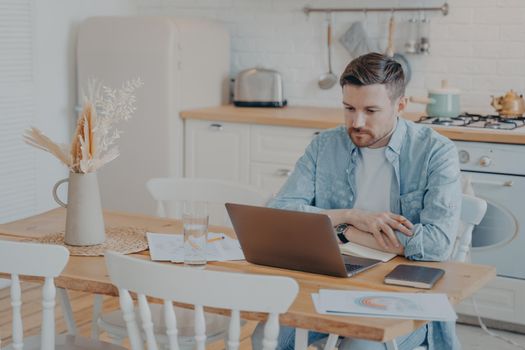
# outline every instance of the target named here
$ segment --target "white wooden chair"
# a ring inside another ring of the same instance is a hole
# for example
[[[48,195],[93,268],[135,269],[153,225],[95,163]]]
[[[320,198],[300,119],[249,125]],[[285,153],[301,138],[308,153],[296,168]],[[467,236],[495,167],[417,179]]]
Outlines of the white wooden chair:
[[[480,198],[470,195],[462,194],[462,206],[460,220],[460,228],[451,256],[451,260],[455,261],[464,262],[468,261],[471,245],[472,237],[472,233],[476,225],[477,225],[482,221],[487,209],[487,202]]]
[[[195,178],[155,178],[148,181],[146,185],[150,193],[158,203],[157,215],[161,217],[181,218],[178,204],[182,201],[188,200],[205,201],[210,203],[210,224],[232,227],[223,203],[230,202],[263,206],[271,197],[257,188],[222,180]],[[95,296],[94,311],[93,337],[98,338],[100,329],[106,331],[117,344],[127,337],[126,327],[120,310],[101,315],[102,296]],[[190,310],[184,309],[177,309],[177,315],[181,331],[181,345],[190,349],[194,344],[193,336],[194,332],[193,325],[194,312]],[[206,319],[206,328],[208,332],[208,339],[212,341],[225,335],[229,321],[227,317],[210,314]],[[162,309],[159,305],[152,305],[151,311],[153,316],[155,332],[160,343],[167,344],[169,339],[164,335],[166,327],[164,320]]]
[[[461,262],[466,262],[471,247],[472,233],[476,225],[480,223],[486,213],[487,207],[486,201],[480,198],[471,195],[463,194],[462,197],[462,201],[460,219],[460,228],[452,252],[450,260]],[[324,346],[324,350],[332,350],[336,344],[338,338],[338,334],[330,334]],[[397,349],[396,340],[386,343],[387,349],[392,350]],[[419,346],[413,350],[426,350],[427,346]]]
[[[232,202],[251,205],[264,206],[272,196],[258,188],[233,182],[214,179],[192,178],[155,178],[149,180],[146,185],[150,193],[157,202],[157,215],[162,217],[181,218],[180,208],[179,203],[186,200],[201,201],[207,201],[210,205],[210,224],[231,227],[231,223],[224,207],[224,203],[228,202]]]
[[[58,299],[59,299],[62,311],[62,314],[68,330],[68,334],[75,335],[77,331],[72,309],[67,291],[62,288],[57,288]],[[6,279],[0,278],[0,290],[11,286],[11,279]]]
[[[124,350],[122,347],[99,341],[95,341],[70,334],[55,336],[55,302],[56,290],[53,279],[60,274],[69,259],[69,252],[63,246],[7,241],[0,241],[0,272],[11,274],[12,334],[12,344],[3,350],[12,349],[39,349],[43,350],[66,349],[83,349]],[[41,327],[41,335],[25,338],[23,336],[23,325],[21,309],[22,303],[22,296],[19,275],[26,275],[44,278],[44,284],[42,290],[42,303],[43,309]]]
[[[231,314],[227,344],[229,350],[238,350],[240,341],[240,311],[268,313],[268,320],[265,328],[263,344],[265,350],[272,350],[276,348],[279,329],[279,314],[286,312],[298,293],[298,283],[291,278],[275,276],[242,274],[196,269],[152,262],[126,256],[113,252],[106,252],[106,262],[111,281],[118,287],[120,304],[126,324],[132,350],[142,350],[144,342],[140,335],[139,328],[136,320],[134,304],[129,292],[136,292],[143,330],[146,335],[147,349],[154,350],[158,348],[152,324],[150,310],[146,296],[164,300],[163,308],[165,316],[166,334],[169,340],[169,350],[178,350],[176,315],[173,308],[173,301],[193,305],[195,310],[195,341],[197,350],[204,350],[206,341],[205,316],[203,307],[230,309]]]

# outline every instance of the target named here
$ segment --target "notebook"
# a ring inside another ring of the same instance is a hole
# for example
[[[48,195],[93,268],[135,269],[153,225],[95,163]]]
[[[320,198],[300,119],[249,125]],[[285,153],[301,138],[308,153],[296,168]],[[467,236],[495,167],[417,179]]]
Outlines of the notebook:
[[[380,260],[383,262],[387,262],[397,256],[396,254],[382,251],[364,246],[353,242],[349,242],[344,244],[339,245],[340,250],[342,254],[347,255],[378,260]]]
[[[417,288],[429,289],[433,287],[436,282],[443,276],[445,272],[443,269],[420,266],[401,264],[397,266],[389,273],[385,276],[384,281],[386,284],[390,284],[414,287]]]

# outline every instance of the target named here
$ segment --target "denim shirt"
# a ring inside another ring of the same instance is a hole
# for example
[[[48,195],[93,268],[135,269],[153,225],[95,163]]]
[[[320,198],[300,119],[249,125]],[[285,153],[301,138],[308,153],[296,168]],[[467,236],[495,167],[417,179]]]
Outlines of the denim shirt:
[[[457,151],[453,142],[427,127],[399,118],[397,126],[385,150],[386,157],[394,169],[394,176],[391,180],[390,206],[391,212],[402,215],[414,224],[413,235],[409,237],[399,232],[395,233],[403,246],[405,256],[410,260],[443,261],[450,257],[458,229],[461,204],[460,173]],[[344,125],[321,133],[310,143],[303,156],[297,161],[294,171],[275,198],[269,203],[270,207],[312,212],[318,212],[329,209],[353,208],[356,197],[356,167],[359,161],[359,149],[351,140]],[[459,345],[455,333],[455,324],[451,322],[432,322],[429,326],[428,341],[429,349],[458,349]]]

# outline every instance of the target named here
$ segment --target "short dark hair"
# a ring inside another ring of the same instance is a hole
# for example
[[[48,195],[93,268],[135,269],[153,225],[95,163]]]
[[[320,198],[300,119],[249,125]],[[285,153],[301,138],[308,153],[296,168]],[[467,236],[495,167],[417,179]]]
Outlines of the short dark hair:
[[[340,85],[343,87],[348,84],[357,86],[361,86],[377,84],[384,84],[392,101],[404,95],[405,91],[405,76],[401,65],[392,58],[380,53],[373,52],[358,57],[351,61],[346,67],[340,78]]]

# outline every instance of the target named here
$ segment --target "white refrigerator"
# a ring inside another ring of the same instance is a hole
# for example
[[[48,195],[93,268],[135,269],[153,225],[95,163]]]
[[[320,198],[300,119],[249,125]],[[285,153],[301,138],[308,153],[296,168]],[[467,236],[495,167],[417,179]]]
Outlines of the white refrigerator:
[[[77,46],[78,102],[82,102],[82,94],[87,88],[87,79],[94,78],[102,80],[107,86],[118,87],[125,81],[139,76],[145,84],[136,91],[137,109],[131,119],[117,124],[117,129],[124,131],[117,143],[121,154],[118,158],[102,167],[98,174],[102,203],[104,209],[150,214],[155,214],[156,204],[146,190],[145,183],[150,177],[183,176],[183,123],[179,116],[181,110],[193,108],[216,106],[227,103],[229,91],[230,43],[228,31],[223,24],[209,20],[162,17],[95,17],[87,20],[79,27]]]

